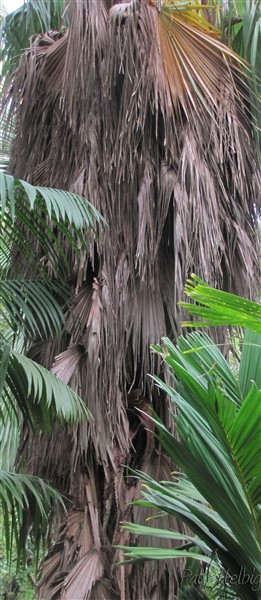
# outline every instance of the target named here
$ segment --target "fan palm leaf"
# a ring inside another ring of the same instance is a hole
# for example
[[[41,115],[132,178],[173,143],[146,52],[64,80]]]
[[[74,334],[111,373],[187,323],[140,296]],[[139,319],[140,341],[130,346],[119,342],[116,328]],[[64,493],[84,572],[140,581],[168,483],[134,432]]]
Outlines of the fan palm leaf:
[[[236,88],[235,83],[227,67],[226,60],[232,61],[231,67],[235,77],[243,80],[243,74],[237,66],[246,66],[242,60],[228,48],[219,41],[220,33],[204,16],[204,8],[200,2],[180,1],[169,0],[162,3],[158,12],[159,37],[165,75],[171,97],[175,104],[179,101],[186,115],[204,116],[199,111],[200,101],[208,111],[212,111],[213,118],[220,104],[227,102],[229,97],[235,96],[234,100],[237,106],[240,95]],[[227,99],[224,98],[224,88],[226,88]]]

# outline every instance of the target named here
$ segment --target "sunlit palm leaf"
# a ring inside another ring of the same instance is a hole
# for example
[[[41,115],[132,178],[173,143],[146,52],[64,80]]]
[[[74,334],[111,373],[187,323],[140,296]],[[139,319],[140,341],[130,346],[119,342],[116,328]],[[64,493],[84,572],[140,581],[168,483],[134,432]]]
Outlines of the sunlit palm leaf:
[[[239,377],[239,384],[242,395],[245,397],[251,389],[252,382],[254,382],[260,390],[261,388],[261,370],[260,366],[261,348],[261,334],[250,330],[246,330],[243,342],[242,351],[240,360]]]
[[[90,418],[90,414],[86,406],[76,393],[70,388],[46,369],[25,356],[12,351],[7,345],[0,349],[1,362],[0,381],[0,389],[3,401],[7,409],[9,405],[17,413],[17,406],[24,416],[34,429],[46,430],[50,430],[54,419],[61,424],[67,422],[74,423],[80,420],[84,417]]]
[[[134,535],[152,536],[156,538],[179,540],[183,546],[179,546],[172,549],[165,549],[142,547],[140,546],[134,549],[130,547],[119,546],[124,552],[127,562],[133,562],[132,557],[136,561],[139,555],[142,562],[145,556],[146,560],[162,557],[162,559],[173,558],[178,558],[181,552],[182,557],[190,557],[189,549],[192,547],[196,547],[202,550],[202,554],[196,552],[196,558],[203,561],[205,563],[209,563],[212,561],[210,548],[200,540],[199,540],[194,537],[170,530],[165,530],[158,528],[147,526],[138,525],[133,523],[122,523],[122,528],[130,532]],[[186,547],[184,547],[185,542]]]
[[[130,564],[138,562],[138,557],[140,561],[149,560],[155,560],[159,559],[163,560],[185,558],[191,558],[191,553],[187,550],[177,550],[176,548],[170,549],[162,549],[147,547],[138,546],[137,548],[118,546],[116,546],[120,549],[124,549],[124,554],[126,558],[123,564]],[[195,553],[195,559],[207,564],[210,564],[212,561],[211,557],[207,557],[207,556],[199,553]],[[124,528],[128,531],[131,531],[127,526]],[[149,535],[154,535],[153,530]],[[142,534],[144,535],[144,530]]]
[[[241,404],[242,398],[238,382],[235,377],[230,367],[220,351],[208,335],[201,333],[192,333],[184,337],[180,337],[175,345],[167,338],[163,338],[163,347],[157,346],[153,346],[154,350],[162,355],[163,358],[170,367],[175,367],[174,373],[181,375],[185,370],[192,381],[195,379],[198,390],[201,389],[207,399],[210,382],[216,381],[221,383],[223,393],[237,405]]]
[[[183,322],[183,326],[195,327],[223,325],[231,325],[249,328],[261,334],[261,308],[260,304],[238,297],[238,296],[217,290],[209,286],[200,279],[192,274],[185,287],[185,293],[192,299],[202,306],[183,302],[179,304],[186,308],[191,315],[201,317],[202,320],[196,321]]]
[[[242,110],[239,90],[236,90],[235,80],[243,80],[242,72],[239,68],[247,65],[231,50],[219,41],[220,33],[205,17],[201,3],[196,1],[192,3],[188,0],[170,0],[160,3],[153,1],[148,2],[155,6],[160,6],[157,19],[158,23],[160,47],[162,53],[163,67],[170,96],[175,106],[179,102],[185,113],[191,119],[194,112],[194,117],[203,119],[204,115],[200,110],[201,104],[214,118],[220,105],[234,111],[231,102],[236,103],[238,110]],[[227,69],[229,63],[231,68]]]

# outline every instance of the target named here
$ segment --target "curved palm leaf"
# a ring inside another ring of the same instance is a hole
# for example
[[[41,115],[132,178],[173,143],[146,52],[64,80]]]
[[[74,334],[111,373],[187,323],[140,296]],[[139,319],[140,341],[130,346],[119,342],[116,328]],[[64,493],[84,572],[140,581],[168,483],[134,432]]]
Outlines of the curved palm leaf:
[[[44,282],[36,280],[22,280],[0,280],[0,295],[1,299],[0,312],[1,323],[9,327],[14,334],[22,333],[32,339],[38,336],[43,339],[53,335],[59,335],[64,327],[65,323],[64,313],[56,299],[56,297],[64,303],[69,297],[69,287],[53,282]],[[0,333],[0,338],[5,335]]]
[[[182,557],[190,558],[191,555],[188,549],[198,547],[202,552],[196,553],[196,559],[208,564],[212,561],[210,548],[200,540],[194,537],[171,530],[167,530],[134,524],[135,523],[122,523],[122,528],[130,532],[134,535],[152,536],[164,539],[180,540],[182,544],[180,547],[176,547],[172,549],[168,548],[164,549],[143,547],[139,546],[134,548],[122,546],[118,546],[118,548],[122,549],[127,560],[122,564],[132,563],[134,558],[136,562],[139,556],[141,561],[153,559],[170,559]]]
[[[79,229],[83,228],[87,226],[94,230],[95,223],[104,224],[104,220],[100,214],[90,202],[74,193],[55,189],[38,186],[34,186],[20,179],[16,179],[10,175],[0,173],[1,206],[2,218],[4,215],[7,207],[5,203],[9,202],[8,209],[10,208],[13,222],[15,220],[17,204],[21,202],[21,196],[29,202],[29,208],[32,209],[37,207],[43,209],[43,204],[40,200],[41,198],[44,202],[46,213],[50,219],[54,218],[57,224],[62,220]]]
[[[253,384],[246,397],[242,400],[241,392],[232,374],[229,384],[229,368],[221,354],[206,335],[192,333],[185,338],[180,338],[177,347],[165,338],[163,347],[152,347],[159,353],[174,376],[175,389],[163,382],[157,377],[153,378],[161,390],[165,391],[178,409],[178,414],[171,413],[177,428],[179,439],[175,438],[154,413],[153,420],[157,429],[157,437],[164,449],[185,474],[175,473],[173,481],[158,483],[143,473],[138,473],[143,483],[142,500],[137,502],[176,516],[188,525],[195,534],[194,546],[199,546],[198,538],[208,547],[207,555],[214,555],[226,571],[227,576],[240,598],[257,600],[258,592],[249,585],[240,585],[239,574],[243,566],[247,574],[258,573],[261,547],[260,514],[261,466],[259,447],[261,432],[261,391]],[[127,560],[132,562],[146,558],[146,549],[128,548],[124,550]],[[155,548],[147,552],[147,558],[163,558],[165,554]],[[124,524],[125,529],[131,531],[131,524]],[[165,531],[163,537],[172,534]],[[184,549],[184,558],[188,552]]]
[[[175,372],[177,376],[187,370],[189,378],[196,379],[198,388],[207,395],[209,387],[209,381],[214,380],[222,385],[222,390],[225,395],[238,406],[242,403],[242,398],[239,384],[230,367],[218,348],[213,342],[209,336],[203,333],[194,332],[184,337],[180,337],[175,345],[167,338],[163,338],[164,347],[152,346],[152,349],[161,355],[164,361],[171,367],[175,364]],[[179,385],[177,380],[175,385]]]
[[[54,272],[56,276],[63,279],[68,267],[67,254],[71,249],[79,258],[82,252],[88,252],[88,231],[95,233],[96,224],[103,226],[105,222],[101,215],[88,201],[73,193],[31,185],[21,180],[15,179],[11,176],[0,172],[0,193],[2,217],[1,224],[0,264],[2,270],[8,267],[12,255],[12,274],[18,271],[20,276],[23,271],[32,277],[32,273],[39,274],[44,278],[48,277],[48,272]],[[22,254],[24,260],[19,262],[19,271],[15,259],[14,252]],[[39,252],[43,258],[39,262]]]
[[[27,357],[12,351],[10,347],[6,345],[0,348],[1,367],[0,374],[0,394],[7,409],[11,406],[13,410],[17,413],[17,406],[23,415],[34,429],[50,431],[53,421],[63,424],[66,422],[74,423],[80,420],[84,417],[90,418],[90,414],[86,406],[76,393],[68,386],[46,369]]]
[[[239,374],[239,387],[244,398],[250,390],[253,381],[261,390],[261,370],[260,366],[261,346],[261,334],[250,330],[246,330],[243,343],[240,361]]]
[[[16,180],[11,176],[0,173],[1,204],[2,212],[0,248],[0,264],[1,276],[0,287],[2,299],[1,307],[2,317],[14,331],[23,331],[35,336],[45,337],[53,333],[59,334],[64,324],[64,317],[60,305],[68,301],[69,287],[50,279],[49,274],[54,272],[61,280],[67,267],[67,253],[72,249],[77,256],[88,250],[86,229],[94,231],[95,224],[104,224],[102,217],[88,202],[75,194],[45,188],[35,187],[23,181]],[[15,261],[15,255],[21,251],[24,260]],[[40,275],[43,281],[30,279]],[[42,253],[40,262],[35,250]],[[30,280],[22,279],[23,272]],[[67,243],[67,251],[64,250],[64,243]]]
[[[16,180],[11,176],[0,173],[0,203],[2,211],[0,249],[0,266],[1,276],[0,281],[1,303],[0,307],[2,338],[7,334],[6,325],[12,330],[13,334],[22,333],[26,336],[44,338],[53,334],[60,335],[65,323],[62,306],[69,300],[69,287],[50,278],[48,274],[54,272],[61,279],[67,266],[66,252],[73,250],[77,256],[87,251],[87,240],[86,229],[94,231],[96,223],[104,224],[102,217],[88,202],[75,194],[47,188],[35,187],[21,180]],[[17,252],[21,252],[24,258],[18,263],[15,258]],[[42,261],[36,255],[36,249],[42,253]],[[67,251],[63,250],[65,241],[67,245]],[[41,280],[31,280],[40,275]],[[30,278],[25,280],[23,273]]]
[[[1,337],[5,339],[7,326],[12,333],[19,333],[33,338],[60,334],[64,323],[64,316],[58,301],[64,302],[68,294],[68,287],[49,279],[45,266],[38,268],[37,261],[34,256],[34,249],[30,247],[25,231],[36,234],[37,241],[48,258],[53,257],[53,266],[59,263],[61,251],[61,235],[77,253],[80,247],[87,248],[77,227],[94,227],[95,218],[100,216],[87,202],[73,194],[42,188],[35,188],[31,185],[7,175],[1,175],[1,201],[2,215],[0,249],[1,278],[0,282],[1,300]],[[47,370],[28,358],[12,350],[10,346],[4,344],[0,349],[0,389],[1,403],[0,408],[2,425],[0,431],[1,453],[1,463],[6,464],[5,456],[8,451],[8,467],[12,467],[19,439],[18,425],[21,425],[21,414],[34,430],[50,431],[54,420],[59,424],[79,422],[83,417],[90,419],[90,413],[77,394]],[[11,560],[15,547],[17,564],[26,560],[26,544],[29,528],[35,544],[37,557],[42,539],[46,538],[50,513],[54,501],[64,507],[61,495],[39,478],[1,470],[0,475],[0,501],[2,505],[7,557]],[[23,250],[24,254],[32,258],[36,273],[43,276],[43,280],[5,279],[16,270],[9,267],[13,249],[17,243]],[[46,217],[54,221],[55,225],[46,222]],[[68,232],[68,225],[73,226],[73,233]],[[29,228],[23,231],[21,225]]]
[[[13,411],[10,405],[7,407],[1,400],[0,436],[0,470],[12,471],[14,469],[15,461],[19,444],[20,434],[22,429],[23,419],[21,414],[18,418],[17,412]]]
[[[202,320],[198,321],[183,322],[183,326],[196,327],[208,326],[229,325],[244,327],[248,328],[245,333],[242,346],[242,353],[240,361],[239,376],[239,386],[244,398],[250,390],[252,381],[255,381],[256,385],[261,388],[260,352],[261,344],[261,305],[232,294],[215,289],[209,286],[199,278],[192,274],[185,287],[185,293],[193,300],[198,303],[193,305],[185,302],[179,302],[193,316],[201,317]]]

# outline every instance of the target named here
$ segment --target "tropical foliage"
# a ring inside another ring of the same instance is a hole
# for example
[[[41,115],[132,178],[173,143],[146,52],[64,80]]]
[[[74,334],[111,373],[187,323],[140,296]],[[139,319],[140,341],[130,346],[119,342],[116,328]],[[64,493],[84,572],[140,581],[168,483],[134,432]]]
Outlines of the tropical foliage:
[[[217,29],[216,15],[224,14],[203,3],[140,1],[123,2],[82,0],[65,2],[66,15],[59,20],[62,4],[45,0],[27,3],[24,12],[28,26],[34,21],[37,35],[26,41],[23,12],[7,17],[5,24],[15,23],[15,28],[4,26],[4,63],[7,76],[11,56],[19,55],[17,43],[12,41],[15,32],[27,47],[5,87],[3,113],[16,122],[9,169],[12,173],[36,186],[66,189],[90,199],[110,225],[97,240],[91,239],[89,254],[70,251],[67,240],[62,243],[69,270],[62,281],[73,290],[73,313],[66,311],[66,333],[52,340],[37,339],[30,347],[30,356],[72,386],[88,405],[94,418],[91,425],[80,425],[63,434],[39,437],[30,435],[21,456],[36,476],[47,476],[65,494],[73,498],[73,504],[58,533],[43,570],[42,598],[62,593],[65,598],[91,596],[92,600],[109,597],[144,597],[170,600],[177,591],[178,579],[175,562],[116,570],[114,563],[121,557],[114,545],[129,542],[129,533],[120,531],[119,521],[133,518],[129,501],[137,496],[137,481],[127,478],[125,465],[146,470],[148,476],[168,479],[170,469],[169,461],[146,431],[146,419],[136,408],[149,413],[151,404],[166,425],[173,426],[161,390],[152,387],[146,376],[147,372],[161,373],[161,356],[149,353],[149,346],[167,335],[176,340],[184,308],[175,306],[183,297],[184,280],[191,271],[226,290],[254,297],[258,264],[255,220],[258,207],[259,175],[253,138],[253,112],[248,100],[251,73],[246,63],[221,41],[222,34]],[[35,243],[33,235],[27,235],[40,264],[45,264],[45,251]],[[26,273],[26,262],[18,252],[14,259]]]
[[[2,77],[10,76],[19,63],[21,52],[27,48],[34,37],[43,32],[55,29],[60,29],[66,14],[66,4],[64,0],[26,0],[18,9],[10,13],[7,12],[3,5],[1,8],[1,34],[3,46],[1,59],[2,61]]]
[[[34,565],[38,566],[39,551],[42,546],[43,540],[45,540],[49,529],[51,510],[65,509],[65,505],[61,496],[54,488],[39,478],[32,476],[0,470],[0,487],[1,519],[4,530],[6,546],[6,556],[10,566],[11,559],[16,561],[19,567],[26,564],[27,555],[26,551],[27,545],[27,539],[30,531],[30,536],[33,541],[35,550]]]
[[[151,420],[157,439],[176,465],[182,469],[183,473],[175,472],[171,480],[158,482],[143,473],[138,474],[142,481],[142,500],[136,503],[158,509],[160,518],[165,513],[174,515],[188,526],[195,535],[193,540],[190,535],[181,536],[178,532],[125,523],[123,528],[139,536],[154,536],[181,541],[178,549],[147,548],[138,546],[123,549],[126,560],[132,562],[155,558],[160,559],[181,556],[188,557],[191,547],[197,548],[191,556],[195,560],[218,564],[226,572],[226,581],[241,599],[260,598],[258,582],[261,546],[260,515],[261,466],[260,459],[261,413],[261,386],[260,367],[250,383],[246,355],[260,365],[261,334],[254,334],[255,347],[251,346],[254,339],[248,333],[248,345],[244,344],[238,379],[234,377],[233,372],[217,347],[206,334],[192,333],[179,338],[176,346],[166,338],[162,347],[157,346],[153,348],[163,359],[171,373],[171,386],[156,377],[152,378],[171,399],[173,404],[171,414],[179,434],[177,439],[155,414]],[[225,314],[229,317],[237,307],[237,326],[249,317],[248,304],[245,300],[213,289],[194,277],[187,285],[188,294],[196,300],[207,302],[211,307],[214,324],[223,323]],[[261,321],[260,306],[252,302],[253,330]],[[189,305],[189,311],[196,309],[205,318],[205,307]]]
[[[186,308],[190,315],[202,317],[201,319],[192,321],[183,322],[183,326],[196,327],[222,325],[229,325],[248,328],[258,333],[261,333],[261,306],[255,302],[212,288],[195,275],[191,275],[185,286],[185,292],[188,297],[194,300],[198,304],[193,304],[185,302],[179,304]]]
[[[1,310],[0,317],[0,412],[1,422],[0,429],[1,449],[0,498],[3,514],[7,556],[10,561],[15,548],[17,564],[26,559],[26,540],[29,528],[38,553],[43,536],[47,534],[50,514],[54,501],[64,507],[61,495],[41,479],[33,476],[3,470],[13,468],[23,420],[34,431],[51,431],[53,424],[78,423],[85,418],[90,419],[90,414],[86,406],[77,394],[49,371],[16,350],[27,350],[34,339],[47,339],[51,336],[60,335],[65,329],[65,320],[62,307],[65,302],[69,303],[69,289],[62,284],[61,277],[67,264],[62,244],[66,240],[73,252],[87,251],[87,238],[83,239],[83,229],[94,230],[97,222],[104,222],[97,211],[86,201],[74,194],[45,188],[36,188],[24,181],[16,180],[11,176],[0,174],[1,206],[0,271]],[[28,236],[31,232],[36,243],[45,253],[45,260],[39,265],[34,248],[28,242]],[[22,253],[26,260],[26,269],[24,273],[13,259],[15,253]],[[57,277],[51,279],[50,272]],[[29,273],[35,279],[28,279]]]

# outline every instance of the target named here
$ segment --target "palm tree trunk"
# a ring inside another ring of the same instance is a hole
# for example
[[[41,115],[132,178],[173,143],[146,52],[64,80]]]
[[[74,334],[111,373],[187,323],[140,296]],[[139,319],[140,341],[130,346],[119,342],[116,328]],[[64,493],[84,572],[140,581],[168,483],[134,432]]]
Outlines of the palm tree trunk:
[[[94,418],[93,424],[84,423],[67,432],[54,432],[50,437],[30,438],[22,455],[30,471],[48,479],[70,498],[68,514],[63,520],[44,565],[40,598],[46,599],[172,600],[177,591],[180,565],[169,561],[137,567],[116,567],[122,555],[115,545],[130,542],[120,527],[120,521],[135,519],[144,522],[147,512],[128,505],[138,496],[138,482],[128,473],[127,466],[139,468],[159,479],[168,479],[171,467],[147,427],[151,406],[170,427],[167,402],[149,380],[147,373],[160,373],[163,367],[148,347],[167,335],[175,340],[180,330],[180,311],[177,307],[188,272],[194,271],[210,283],[246,295],[254,289],[256,267],[256,236],[253,221],[257,182],[250,128],[231,95],[223,102],[219,99],[214,118],[203,105],[195,104],[195,112],[186,112],[187,106],[173,100],[173,87],[164,88],[164,71],[160,59],[156,25],[157,9],[145,3],[108,9],[106,2],[74,1],[69,32],[58,39],[40,37],[22,59],[14,80],[12,103],[18,112],[16,137],[13,148],[11,168],[15,175],[36,184],[68,189],[86,197],[101,211],[109,226],[97,240],[90,240],[90,256],[71,257],[71,271],[68,277],[74,296],[74,313],[68,315],[68,332],[63,340],[32,346],[31,355],[76,389],[87,404]]]

